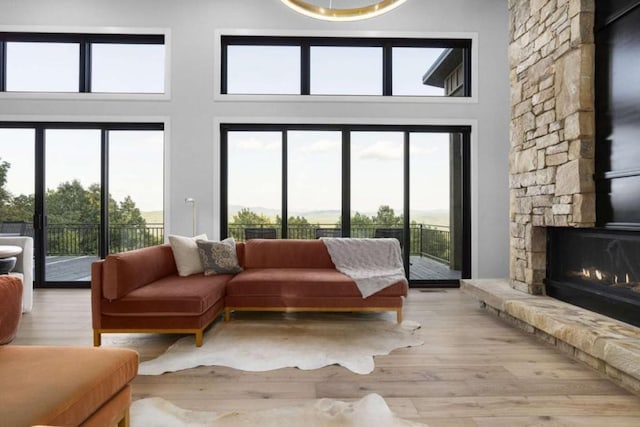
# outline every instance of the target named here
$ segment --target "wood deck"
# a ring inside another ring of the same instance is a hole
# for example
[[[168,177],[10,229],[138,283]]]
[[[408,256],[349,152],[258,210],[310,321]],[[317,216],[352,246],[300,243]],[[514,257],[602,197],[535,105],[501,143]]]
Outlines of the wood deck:
[[[284,369],[262,373],[252,373],[217,367],[203,367],[160,376],[140,376],[133,381],[134,399],[159,395],[187,409],[222,411],[245,411],[304,403],[317,398],[327,397],[345,400],[358,399],[373,391],[383,396],[393,411],[403,417],[423,422],[432,427],[458,426],[638,426],[640,418],[640,398],[605,378],[599,373],[520,330],[512,327],[480,308],[478,302],[455,289],[411,289],[406,301],[404,318],[421,322],[425,346],[395,350],[391,355],[376,357],[376,370],[370,375],[357,375],[341,367],[333,366],[311,371]],[[91,345],[90,295],[87,289],[36,289],[33,313],[24,316],[16,339],[11,345]],[[105,347],[129,347],[139,351],[143,360],[159,355],[180,336],[115,334],[104,336]],[[393,314],[382,314],[392,320]]]
[[[417,256],[410,256],[410,264],[409,271],[411,280],[457,280],[461,278],[461,271],[457,270],[451,270],[447,265],[431,259],[429,258]]]

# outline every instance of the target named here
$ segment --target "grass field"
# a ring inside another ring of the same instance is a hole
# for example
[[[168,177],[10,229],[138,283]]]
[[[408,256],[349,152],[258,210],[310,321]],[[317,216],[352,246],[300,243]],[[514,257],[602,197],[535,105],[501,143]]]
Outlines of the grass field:
[[[147,224],[162,224],[163,222],[163,211],[149,211],[145,212],[141,212],[142,217],[144,218]]]

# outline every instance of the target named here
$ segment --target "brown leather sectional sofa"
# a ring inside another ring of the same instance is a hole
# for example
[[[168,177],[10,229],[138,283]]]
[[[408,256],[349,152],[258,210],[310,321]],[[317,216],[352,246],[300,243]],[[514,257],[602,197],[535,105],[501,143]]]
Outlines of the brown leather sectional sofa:
[[[256,239],[236,245],[238,260],[244,271],[235,275],[212,275],[196,274],[186,277],[179,277],[170,245],[166,244],[112,255],[92,265],[92,316],[95,346],[101,345],[101,333],[131,332],[152,333],[193,333],[196,337],[196,346],[202,346],[202,333],[224,310],[225,320],[229,320],[233,311],[393,311],[397,313],[397,320],[401,323],[403,298],[407,293],[406,282],[398,282],[367,298],[363,299],[353,280],[336,270],[324,243],[319,240],[284,240]]]

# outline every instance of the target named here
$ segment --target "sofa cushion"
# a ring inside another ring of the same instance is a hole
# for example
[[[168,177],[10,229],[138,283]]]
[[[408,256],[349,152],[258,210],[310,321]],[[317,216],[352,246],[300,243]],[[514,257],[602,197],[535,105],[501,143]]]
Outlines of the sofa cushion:
[[[136,376],[138,367],[138,355],[134,350],[65,346],[60,347],[38,346],[11,346],[0,347],[0,377],[7,386],[0,389],[0,396],[3,418],[0,424],[10,426],[30,426],[35,424],[56,425],[80,425],[89,418],[122,389]]]
[[[317,268],[336,269],[323,242],[319,240],[286,240],[264,239],[253,239],[245,242],[244,265],[245,268]]]
[[[104,297],[111,300],[119,298],[133,290],[162,278],[176,273],[176,267],[171,246],[164,244],[130,251],[107,256],[103,264],[103,293]]]
[[[102,314],[116,316],[120,315],[125,316],[150,316],[154,315],[173,316],[182,316],[187,315],[198,316],[206,311],[225,296],[225,286],[232,276],[226,275],[205,276],[201,274],[181,277],[174,273],[130,292],[125,296],[116,300],[102,302]]]
[[[174,235],[169,235],[168,238],[173,251],[173,253],[177,269],[180,276],[188,276],[194,274],[202,273],[204,269],[200,258],[196,240],[207,240],[207,234],[202,234],[194,237],[189,237]]]
[[[260,269],[248,269],[232,278],[227,285],[227,295],[231,297],[242,296],[264,296],[313,297],[362,297],[354,281],[347,276],[335,270],[319,268],[264,268]],[[378,292],[374,296],[395,296],[406,295],[407,285],[401,281]]]
[[[238,258],[236,252],[236,244],[234,238],[230,237],[221,241],[196,240],[200,258],[204,269],[204,275],[225,274],[235,274],[243,271],[238,262]]]

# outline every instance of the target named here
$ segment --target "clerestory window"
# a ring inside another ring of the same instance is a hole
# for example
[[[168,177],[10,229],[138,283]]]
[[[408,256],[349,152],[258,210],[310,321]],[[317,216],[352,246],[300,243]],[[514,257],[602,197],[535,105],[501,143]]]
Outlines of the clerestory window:
[[[128,34],[28,33],[10,32],[12,33],[0,33],[0,92],[79,93],[141,93],[160,94],[165,93],[165,35]]]
[[[471,39],[459,39],[377,38],[240,36],[222,35],[221,39],[222,53],[220,94],[255,95],[299,95],[448,96],[467,97],[471,96],[470,64],[471,60]]]

